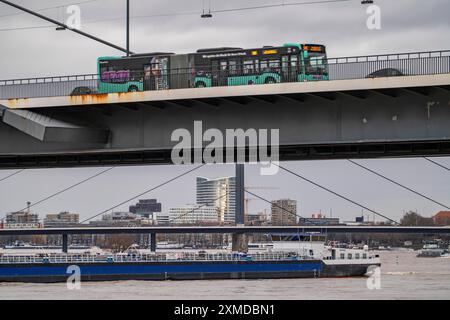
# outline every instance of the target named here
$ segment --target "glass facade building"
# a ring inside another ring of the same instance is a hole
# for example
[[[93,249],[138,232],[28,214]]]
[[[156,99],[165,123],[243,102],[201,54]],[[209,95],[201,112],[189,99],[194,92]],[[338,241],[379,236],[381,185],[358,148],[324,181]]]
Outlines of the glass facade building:
[[[214,179],[210,179],[201,177],[197,177],[197,182],[196,192],[197,204],[207,206],[212,206],[217,208],[219,223],[235,223],[235,218],[236,194],[235,189],[235,177],[226,177]]]

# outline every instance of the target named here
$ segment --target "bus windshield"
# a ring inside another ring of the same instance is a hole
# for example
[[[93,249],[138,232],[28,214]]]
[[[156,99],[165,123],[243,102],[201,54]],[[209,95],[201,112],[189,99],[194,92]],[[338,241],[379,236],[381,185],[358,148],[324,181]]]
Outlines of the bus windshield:
[[[306,73],[309,74],[326,74],[327,72],[327,67],[326,54],[324,53],[309,52],[308,56],[309,57],[305,59]]]

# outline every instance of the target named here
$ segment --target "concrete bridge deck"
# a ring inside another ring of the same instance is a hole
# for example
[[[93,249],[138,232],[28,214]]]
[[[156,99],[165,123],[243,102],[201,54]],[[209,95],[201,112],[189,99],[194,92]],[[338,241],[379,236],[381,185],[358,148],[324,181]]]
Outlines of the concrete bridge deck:
[[[41,80],[35,79],[0,81],[0,97],[10,97],[1,100],[0,113],[0,169],[5,168],[153,164],[171,163],[171,151],[178,141],[171,141],[172,133],[179,128],[194,132],[194,121],[201,121],[203,130],[216,129],[225,135],[226,129],[277,129],[280,133],[279,140],[280,160],[285,160],[450,155],[450,50],[426,53],[348,58],[336,58],[330,66],[330,80],[255,85],[176,89],[125,93],[70,95],[71,90],[85,81],[61,77]],[[369,73],[381,68],[396,68],[404,70],[404,76],[367,77]],[[90,83],[93,87],[99,83],[95,74]],[[246,148],[249,143],[237,147]],[[28,92],[29,85],[35,88]]]
[[[202,88],[178,89],[124,93],[92,94],[77,96],[62,96],[12,99],[0,100],[0,105],[12,109],[27,109],[76,106],[83,107],[90,105],[100,105],[138,103],[150,102],[196,100],[211,99],[224,99],[232,97],[267,96],[273,96],[297,94],[307,94],[337,92],[347,93],[357,91],[365,91],[408,88],[450,86],[450,74],[437,74],[435,75],[426,75],[359,79],[285,83],[261,85]]]
[[[190,227],[164,227],[156,226],[154,227],[117,227],[105,228],[91,227],[69,228],[47,228],[25,229],[0,229],[0,236],[18,235],[65,235],[96,234],[165,234],[216,233],[223,233],[238,234],[242,233],[249,234],[255,233],[270,234],[276,234],[331,233],[397,233],[420,234],[450,234],[450,227],[411,227],[389,226],[220,226],[204,227],[200,226]]]

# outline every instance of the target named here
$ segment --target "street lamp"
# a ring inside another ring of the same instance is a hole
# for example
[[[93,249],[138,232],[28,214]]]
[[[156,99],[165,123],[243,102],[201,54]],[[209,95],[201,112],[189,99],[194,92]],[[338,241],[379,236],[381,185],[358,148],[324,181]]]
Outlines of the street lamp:
[[[209,8],[208,12],[205,12],[205,1],[203,0],[203,12],[201,16],[201,18],[212,18],[211,7],[211,0],[209,0]]]
[[[130,5],[129,0],[126,0],[126,16],[127,14],[126,22],[127,26],[126,27],[126,46],[127,56],[130,56]]]
[[[204,11],[203,14],[202,13],[201,18],[212,18],[213,17],[211,13],[212,12],[205,13]]]

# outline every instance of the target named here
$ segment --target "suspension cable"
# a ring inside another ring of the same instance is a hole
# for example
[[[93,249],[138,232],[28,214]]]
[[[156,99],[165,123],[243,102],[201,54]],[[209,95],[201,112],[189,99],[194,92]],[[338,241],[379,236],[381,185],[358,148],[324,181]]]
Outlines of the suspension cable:
[[[147,194],[164,186],[168,184],[201,168],[207,164],[202,164],[198,166],[185,172],[174,177],[158,185],[142,192],[137,195],[132,197],[117,204],[109,208],[82,221],[81,224],[82,224],[91,220],[95,218],[119,207],[142,196]]]
[[[379,173],[363,165],[352,160],[348,159],[349,162],[359,167],[388,181],[398,186],[415,194],[432,202],[448,209],[450,209],[450,207],[435,200],[421,193],[410,188]]]
[[[374,210],[369,208],[338,193],[333,191],[332,190],[321,185],[286,168],[278,164],[274,163],[273,164],[277,166],[281,169],[291,174],[320,188],[334,195],[351,203],[371,212],[392,222],[396,224],[400,223]]]

